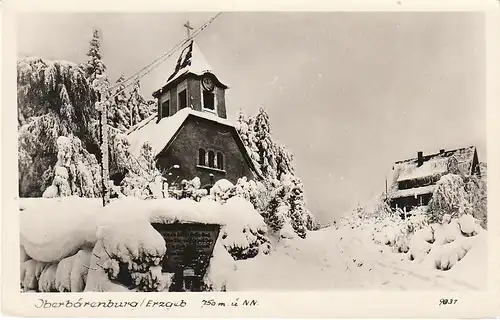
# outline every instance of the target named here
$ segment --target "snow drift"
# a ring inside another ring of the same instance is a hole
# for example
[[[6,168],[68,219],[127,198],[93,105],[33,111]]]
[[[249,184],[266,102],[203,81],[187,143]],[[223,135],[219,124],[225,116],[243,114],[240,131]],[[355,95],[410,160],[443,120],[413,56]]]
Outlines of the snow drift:
[[[20,209],[20,228],[21,250],[26,253],[21,265],[21,281],[23,289],[30,290],[72,292],[79,291],[119,291],[136,289],[142,291],[159,291],[168,290],[172,275],[162,274],[160,264],[165,255],[167,244],[161,235],[152,227],[151,223],[212,223],[221,225],[223,229],[218,245],[224,248],[247,250],[267,231],[262,218],[248,201],[235,196],[222,205],[205,197],[199,202],[189,199],[167,199],[145,200],[128,197],[113,201],[102,209],[100,199],[89,199],[74,197],[56,198],[22,199]],[[210,281],[210,287],[217,289],[224,288],[218,276],[212,276],[217,280]],[[210,275],[219,272],[212,267]]]

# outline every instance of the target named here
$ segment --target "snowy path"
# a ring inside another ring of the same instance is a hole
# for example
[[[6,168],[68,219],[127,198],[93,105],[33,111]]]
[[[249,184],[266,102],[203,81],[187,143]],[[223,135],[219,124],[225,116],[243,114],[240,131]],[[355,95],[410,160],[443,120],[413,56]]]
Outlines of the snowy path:
[[[330,290],[334,289],[345,290],[359,289],[380,290],[480,290],[481,286],[472,281],[465,281],[454,278],[450,272],[430,269],[406,259],[405,255],[392,252],[389,247],[374,244],[368,231],[353,229],[341,230],[325,229],[308,234],[308,238],[304,240],[298,239],[293,241],[286,246],[279,248],[269,256],[265,256],[238,262],[237,281],[232,281],[232,290]]]

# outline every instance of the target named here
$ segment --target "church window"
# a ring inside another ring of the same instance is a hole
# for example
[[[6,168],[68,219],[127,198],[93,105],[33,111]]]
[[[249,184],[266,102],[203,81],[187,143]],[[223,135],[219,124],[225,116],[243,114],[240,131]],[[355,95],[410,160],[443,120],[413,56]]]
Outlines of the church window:
[[[162,108],[161,113],[162,117],[165,117],[169,115],[169,111],[170,105],[169,100],[167,100],[162,103],[162,107],[160,108]]]
[[[203,90],[203,106],[205,109],[214,110],[215,110],[215,104],[214,102],[215,98],[214,93]]]
[[[206,164],[206,151],[203,149],[199,149],[199,152],[198,157],[199,155],[198,161],[199,165],[205,166]]]
[[[208,166],[213,168],[214,166],[215,155],[213,151],[209,151],[208,154]]]
[[[224,168],[224,161],[223,156],[221,152],[218,152],[216,157],[217,161],[217,167],[218,169],[223,170]]]
[[[183,108],[187,107],[187,90],[185,89],[178,93],[178,98],[179,110],[183,109]]]

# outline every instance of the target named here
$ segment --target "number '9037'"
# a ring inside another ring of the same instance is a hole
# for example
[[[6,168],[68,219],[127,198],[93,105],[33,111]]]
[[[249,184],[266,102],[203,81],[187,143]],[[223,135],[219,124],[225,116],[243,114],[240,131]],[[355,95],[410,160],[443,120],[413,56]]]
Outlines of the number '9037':
[[[456,299],[449,299],[443,298],[441,299],[440,300],[439,306],[440,305],[451,305],[456,304],[458,300]]]

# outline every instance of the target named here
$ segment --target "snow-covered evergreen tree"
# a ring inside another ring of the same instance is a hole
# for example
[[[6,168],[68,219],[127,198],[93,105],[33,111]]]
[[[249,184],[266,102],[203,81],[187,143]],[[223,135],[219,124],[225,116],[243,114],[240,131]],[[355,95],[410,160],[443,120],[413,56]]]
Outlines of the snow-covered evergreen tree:
[[[256,146],[258,151],[259,159],[259,168],[263,175],[269,180],[273,180],[277,178],[276,167],[276,145],[273,140],[271,136],[269,117],[265,109],[261,107],[256,117],[253,125],[254,129],[256,142]]]
[[[89,83],[93,83],[97,75],[102,75],[106,72],[106,67],[103,62],[101,53],[100,49],[101,45],[101,35],[98,29],[94,29],[92,39],[90,40],[90,44],[89,49],[87,53],[88,59],[85,68],[86,73]]]
[[[151,103],[146,101],[140,93],[140,82],[137,80],[134,84],[132,89],[130,93],[130,96],[127,102],[127,109],[129,112],[129,121],[130,119],[129,127],[136,125],[144,119],[152,115],[156,110],[155,105]]]
[[[304,188],[302,183],[298,177],[292,176],[289,181],[289,194],[288,199],[289,212],[288,214],[290,218],[292,226],[295,232],[299,237],[304,238],[306,237],[307,230],[307,226],[309,223],[309,229],[312,229],[312,225],[311,216],[310,212],[306,209],[304,194]]]
[[[254,122],[253,118],[247,118],[243,110],[240,110],[236,123],[235,127],[244,144],[247,151],[251,159],[258,168],[259,166],[259,152],[256,143],[255,131]]]
[[[83,147],[79,138],[69,135],[69,137],[60,136],[57,140],[57,145],[58,151],[57,156],[57,160],[54,171],[54,178],[51,186],[46,189],[43,195],[45,197],[61,197],[73,195],[77,195],[83,197],[98,197],[101,193],[101,182],[100,167],[94,155],[88,153]]]
[[[278,180],[282,180],[284,176],[290,175],[294,175],[294,169],[292,164],[293,158],[292,154],[283,146],[278,146],[274,149],[276,149],[276,176]]]
[[[465,212],[477,219],[481,222],[481,226],[485,229],[487,228],[487,184],[485,179],[483,175],[480,177],[473,175],[471,176],[467,176],[464,180],[465,184],[464,188],[466,192],[467,198],[466,198],[468,205]]]
[[[127,103],[129,98],[124,84],[125,76],[122,74],[116,82],[116,86],[113,92],[113,102],[110,106],[108,113],[108,123],[113,127],[121,131],[121,132],[125,132],[130,126],[130,112]]]
[[[93,154],[98,154],[97,133],[97,113],[94,107],[90,86],[85,77],[85,72],[76,64],[64,61],[51,61],[33,57],[20,59],[17,64],[18,131],[19,169],[19,191],[21,197],[39,197],[52,183],[55,171],[54,167],[57,161],[57,139],[61,136],[67,136],[71,134],[80,139],[84,149]]]
[[[286,217],[289,211],[288,203],[287,205],[286,201],[287,191],[284,186],[280,186],[272,192],[271,198],[266,208],[263,213],[263,217],[266,223],[271,229],[275,233],[279,232],[284,225]]]

